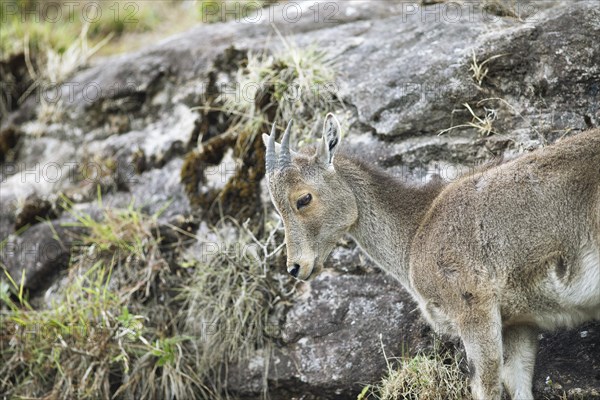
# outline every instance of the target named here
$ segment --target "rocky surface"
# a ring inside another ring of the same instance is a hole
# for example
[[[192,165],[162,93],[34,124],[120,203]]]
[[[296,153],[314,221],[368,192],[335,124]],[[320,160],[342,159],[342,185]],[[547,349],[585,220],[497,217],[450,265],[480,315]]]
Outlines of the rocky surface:
[[[379,375],[387,367],[382,348],[389,354],[401,354],[402,349],[423,349],[432,344],[429,329],[419,317],[415,304],[394,280],[382,273],[371,273],[366,275],[342,274],[325,274],[303,289],[301,295],[288,312],[285,323],[277,333],[279,344],[267,358],[264,350],[248,363],[230,373],[229,388],[243,397],[251,397],[260,393],[264,369],[268,367],[271,392],[281,399],[299,396],[303,398],[327,398],[344,399],[353,398],[369,381],[370,377]],[[270,364],[265,366],[266,358]]]
[[[301,46],[315,43],[336,58],[338,95],[345,101],[344,119],[350,128],[345,147],[407,179],[423,179],[435,172],[450,180],[467,169],[501,154],[515,155],[600,123],[600,10],[595,1],[566,2],[556,1],[530,2],[518,16],[501,16],[468,3],[455,6],[435,3],[426,7],[403,2],[334,2],[334,9],[322,9],[318,17],[304,5],[302,17],[292,22],[281,17],[282,5],[276,7],[272,18],[281,31]],[[180,178],[185,157],[201,143],[219,135],[227,127],[226,117],[197,109],[218,92],[218,83],[230,81],[246,51],[279,45],[267,15],[259,22],[233,22],[200,26],[136,53],[102,60],[76,73],[60,89],[63,100],[54,118],[43,118],[39,96],[33,96],[3,119],[0,128],[0,240],[9,237],[0,259],[15,277],[26,271],[28,288],[35,292],[45,288],[65,265],[72,244],[57,241],[49,226],[38,221],[49,218],[61,237],[65,217],[56,206],[57,194],[62,193],[83,208],[94,208],[97,183],[102,187],[105,205],[124,206],[133,201],[151,214],[172,201],[160,220],[165,223],[201,217]],[[232,369],[227,387],[242,398],[252,398],[260,392],[263,370],[268,369],[273,398],[354,398],[364,384],[378,380],[385,370],[382,344],[388,354],[401,355],[403,349],[418,350],[430,346],[431,336],[408,296],[398,284],[374,268],[356,249],[340,247],[330,259],[328,272],[303,288],[287,313],[285,323],[276,333],[272,353],[261,349],[245,367]],[[538,395],[596,396],[600,390],[600,324],[594,323],[569,331],[543,335],[536,371],[535,388]],[[202,189],[220,191],[233,175],[226,163],[237,163],[228,146],[220,154]],[[492,119],[492,136],[480,136],[476,128],[463,126],[474,120],[465,103],[477,117]],[[25,259],[29,244],[57,250]],[[480,83],[473,78],[473,59],[487,70]],[[440,131],[461,125],[440,136]]]

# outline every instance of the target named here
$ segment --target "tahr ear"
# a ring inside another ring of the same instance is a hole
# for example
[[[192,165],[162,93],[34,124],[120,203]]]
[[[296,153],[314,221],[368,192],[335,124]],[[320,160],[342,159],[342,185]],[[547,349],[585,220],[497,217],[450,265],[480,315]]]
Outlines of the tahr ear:
[[[339,122],[335,116],[331,113],[328,113],[325,118],[322,139],[317,151],[317,158],[320,163],[328,167],[333,165],[333,159],[341,138],[341,127]]]

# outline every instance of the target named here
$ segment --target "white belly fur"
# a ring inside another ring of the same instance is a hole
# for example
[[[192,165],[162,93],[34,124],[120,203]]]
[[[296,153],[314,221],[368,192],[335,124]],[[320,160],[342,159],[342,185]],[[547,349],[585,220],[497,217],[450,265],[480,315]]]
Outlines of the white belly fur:
[[[549,278],[548,283],[550,293],[554,294],[554,300],[561,305],[560,309],[550,313],[544,313],[534,316],[535,321],[541,328],[550,330],[560,327],[572,327],[592,319],[600,319],[600,250],[597,246],[589,242],[581,248],[579,260],[574,276],[566,283],[553,273]]]

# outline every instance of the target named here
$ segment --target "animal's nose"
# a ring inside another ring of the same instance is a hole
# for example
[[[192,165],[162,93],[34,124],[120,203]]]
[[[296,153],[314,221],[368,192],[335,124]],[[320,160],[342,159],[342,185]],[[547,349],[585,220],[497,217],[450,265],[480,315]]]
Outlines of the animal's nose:
[[[300,265],[296,263],[292,265],[292,267],[288,269],[289,274],[293,276],[293,277],[297,277],[300,269]]]

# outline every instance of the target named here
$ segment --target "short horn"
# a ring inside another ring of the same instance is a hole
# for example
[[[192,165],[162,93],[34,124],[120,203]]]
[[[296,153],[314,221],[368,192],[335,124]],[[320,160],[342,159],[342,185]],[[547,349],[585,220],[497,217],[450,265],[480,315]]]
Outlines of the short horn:
[[[291,127],[294,120],[290,120],[285,131],[282,139],[279,159],[279,163],[278,168],[284,168],[287,166],[291,165],[291,158],[289,144]]]
[[[277,161],[275,151],[275,138],[276,126],[275,121],[272,126],[271,133],[270,133],[267,145],[265,159],[266,166],[266,170],[267,174],[273,173],[277,166]]]

